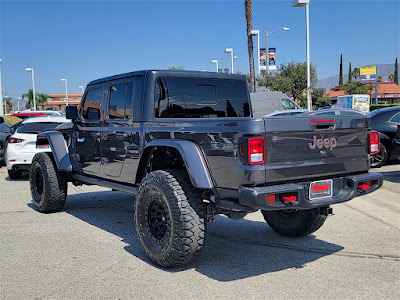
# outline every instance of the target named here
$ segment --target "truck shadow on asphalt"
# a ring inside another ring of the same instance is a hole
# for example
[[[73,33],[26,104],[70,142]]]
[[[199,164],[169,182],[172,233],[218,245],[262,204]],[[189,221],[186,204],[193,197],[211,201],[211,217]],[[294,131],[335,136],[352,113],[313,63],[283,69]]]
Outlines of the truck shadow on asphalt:
[[[235,221],[222,216],[216,216],[216,223],[208,223],[205,245],[199,257],[193,262],[183,267],[168,269],[158,268],[167,272],[175,273],[194,268],[198,272],[210,278],[223,282],[232,281],[287,269],[294,269],[306,267],[308,263],[315,261],[325,256],[333,254],[343,249],[344,247],[318,239],[312,235],[306,237],[295,239],[286,238],[278,235],[263,222],[245,220]],[[134,196],[119,192],[106,191],[89,193],[73,194],[68,196],[64,211],[94,226],[120,237],[124,243],[129,244],[124,247],[126,251],[149,264],[152,264],[143,251],[136,234],[133,216]]]
[[[389,181],[395,183],[400,183],[400,171],[391,171],[387,172],[380,172],[383,176],[384,180]]]

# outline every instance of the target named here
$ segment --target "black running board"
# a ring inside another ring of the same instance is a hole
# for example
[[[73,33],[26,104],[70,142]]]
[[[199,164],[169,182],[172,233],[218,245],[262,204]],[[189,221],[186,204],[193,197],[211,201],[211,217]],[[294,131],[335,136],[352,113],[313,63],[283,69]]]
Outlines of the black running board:
[[[75,173],[71,174],[71,178],[80,182],[96,185],[109,188],[120,191],[135,195],[137,195],[138,191],[137,187],[130,186],[108,181],[102,179],[86,176],[84,175],[74,174]]]

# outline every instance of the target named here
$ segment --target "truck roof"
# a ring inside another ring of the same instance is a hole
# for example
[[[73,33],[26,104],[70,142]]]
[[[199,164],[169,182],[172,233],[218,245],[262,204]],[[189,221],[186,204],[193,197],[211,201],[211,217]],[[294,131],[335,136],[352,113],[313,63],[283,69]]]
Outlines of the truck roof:
[[[177,70],[141,70],[137,71],[119,74],[101,78],[92,81],[87,85],[99,84],[97,83],[105,82],[110,80],[114,80],[126,78],[139,75],[144,75],[148,73],[153,73],[154,76],[163,76],[186,77],[211,78],[243,80],[246,80],[246,77],[243,75],[212,72],[197,71]]]

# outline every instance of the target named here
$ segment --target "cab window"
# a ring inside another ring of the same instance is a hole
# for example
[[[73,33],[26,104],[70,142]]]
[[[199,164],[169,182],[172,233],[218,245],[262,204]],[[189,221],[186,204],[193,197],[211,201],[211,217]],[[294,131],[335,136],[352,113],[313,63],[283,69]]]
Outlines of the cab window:
[[[130,82],[128,83],[124,83],[112,85],[110,88],[109,108],[108,119],[129,119],[131,115],[132,109],[132,83]]]
[[[82,117],[87,120],[99,120],[100,118],[101,112],[101,108],[103,96],[103,89],[101,86],[100,88],[96,88],[88,91],[84,100],[82,108],[83,108],[82,113]]]

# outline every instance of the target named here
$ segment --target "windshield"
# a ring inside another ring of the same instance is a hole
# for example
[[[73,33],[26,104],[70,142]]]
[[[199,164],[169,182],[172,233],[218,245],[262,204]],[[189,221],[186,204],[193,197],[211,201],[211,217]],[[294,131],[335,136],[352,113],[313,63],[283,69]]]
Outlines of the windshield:
[[[45,131],[49,131],[54,129],[57,125],[62,124],[60,123],[48,123],[41,122],[43,123],[31,123],[21,124],[18,128],[16,132],[18,133],[31,134],[37,134]]]

